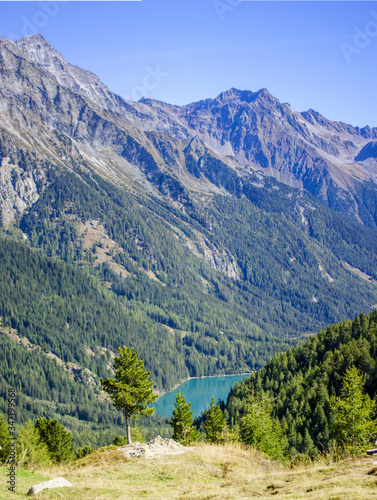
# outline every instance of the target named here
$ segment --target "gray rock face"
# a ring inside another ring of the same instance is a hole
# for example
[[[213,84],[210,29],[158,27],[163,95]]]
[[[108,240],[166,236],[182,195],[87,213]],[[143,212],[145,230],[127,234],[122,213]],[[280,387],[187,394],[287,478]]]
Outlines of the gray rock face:
[[[61,477],[59,477],[52,479],[52,480],[41,483],[30,488],[29,492],[27,493],[30,495],[36,495],[42,491],[46,489],[58,488],[65,487],[73,487],[73,486],[70,482],[65,479]]]
[[[37,34],[29,37],[26,37],[16,42],[16,45],[29,60],[37,64],[44,70],[54,76],[60,85],[68,88],[77,94],[80,94],[94,102],[101,107],[116,110],[119,106],[121,99],[114,95],[99,79],[96,75],[77,66],[71,64],[64,60],[63,56],[50,45],[41,35]]]
[[[188,124],[187,135],[194,134],[219,154],[244,166],[243,173],[249,169],[259,170],[290,186],[306,189],[339,212],[351,215],[361,222],[374,226],[376,221],[371,222],[361,201],[365,188],[372,198],[374,208],[377,190],[373,187],[377,182],[377,164],[375,144],[371,139],[377,139],[377,128],[364,127],[360,129],[343,123],[329,121],[313,110],[302,113],[293,112],[287,104],[282,104],[265,89],[255,92],[232,89],[221,94],[215,99],[209,99],[174,109],[174,116]],[[142,102],[155,110],[160,104],[149,99]],[[175,125],[169,128],[164,131],[176,135]],[[166,107],[161,103],[161,111],[166,112]],[[194,175],[198,175],[198,169],[193,170]]]
[[[2,223],[6,225],[17,216],[15,215],[22,213],[27,207],[38,199],[37,188],[36,184],[32,176],[24,175],[24,171],[16,165],[12,165],[9,158],[3,158],[0,167],[0,199]]]
[[[93,74],[69,63],[39,34],[14,42],[0,38],[0,133],[5,134],[28,151],[57,168],[68,168],[76,172],[88,168],[117,183],[168,197],[182,204],[187,204],[194,194],[225,193],[235,196],[247,196],[247,184],[255,182],[255,173],[259,171],[293,187],[307,190],[336,210],[368,225],[377,226],[377,165],[376,150],[377,128],[360,128],[338,122],[331,122],[313,110],[302,113],[294,112],[288,104],[282,104],[264,88],[256,92],[230,89],[217,97],[180,107],[145,98],[136,103],[129,102],[114,94]],[[9,217],[23,207],[17,196],[28,206],[38,194],[30,179],[27,183],[12,190],[7,180],[3,189],[3,199],[7,198]]]

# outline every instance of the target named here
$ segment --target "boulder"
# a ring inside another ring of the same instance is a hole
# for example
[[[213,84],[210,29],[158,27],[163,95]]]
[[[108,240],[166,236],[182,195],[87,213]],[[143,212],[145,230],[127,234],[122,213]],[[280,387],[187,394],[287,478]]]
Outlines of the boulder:
[[[48,481],[35,485],[31,487],[28,493],[30,495],[35,495],[46,489],[65,487],[71,487],[73,486],[70,482],[65,479],[61,477],[59,477]]]

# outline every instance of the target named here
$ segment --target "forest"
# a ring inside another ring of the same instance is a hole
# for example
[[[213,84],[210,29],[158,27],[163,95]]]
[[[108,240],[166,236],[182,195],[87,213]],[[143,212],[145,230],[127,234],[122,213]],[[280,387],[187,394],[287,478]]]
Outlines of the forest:
[[[9,342],[5,342],[0,365],[14,375],[10,377],[11,385],[2,379],[0,396],[6,400],[8,391],[15,395],[18,456],[35,462],[37,452],[49,460],[74,460],[94,452],[99,446],[110,445],[120,446],[136,440],[145,442],[158,435],[175,439],[186,446],[199,440],[219,444],[235,442],[253,446],[274,460],[296,464],[319,459],[338,460],[351,455],[358,456],[365,453],[377,434],[377,391],[376,387],[377,311],[367,315],[362,314],[354,320],[335,324],[313,336],[300,346],[274,356],[266,366],[232,387],[226,402],[212,400],[207,410],[194,420],[190,403],[179,390],[170,419],[153,416],[153,405],[146,405],[157,398],[153,393],[153,380],[134,350],[129,348],[119,349],[114,365],[116,381],[113,376],[101,381],[104,391],[112,396],[113,407],[108,398],[100,397],[86,381],[86,390],[74,383],[63,369],[36,349],[30,352]],[[6,408],[1,406],[0,411],[0,462],[9,439],[5,418]],[[126,439],[122,410],[125,404],[133,414],[133,423],[130,434]],[[125,387],[135,391],[135,397],[118,403],[116,394]],[[24,441],[34,441],[35,453],[23,455],[21,451]],[[42,454],[43,448],[50,443],[50,454]],[[14,363],[21,368],[16,372],[11,369]],[[136,371],[141,374],[137,380],[133,378]],[[138,413],[148,415],[136,420]],[[28,381],[23,387],[20,380]],[[61,452],[57,456],[57,449],[61,446]],[[140,408],[135,404],[140,398]],[[36,363],[34,371],[31,363]]]
[[[68,425],[79,442],[82,428],[98,430],[108,426],[117,434],[120,419],[101,398],[99,379],[109,376],[112,358],[120,346],[134,347],[152,375],[156,391],[166,391],[189,377],[241,373],[260,369],[275,355],[303,342],[311,335],[330,324],[371,310],[377,302],[377,289],[372,281],[362,280],[350,267],[373,278],[377,251],[375,231],[356,224],[330,210],[309,196],[268,179],[265,188],[248,185],[248,200],[221,196],[195,196],[183,207],[159,197],[126,190],[82,169],[80,175],[50,171],[50,184],[37,201],[18,219],[13,227],[3,228],[0,240],[0,313],[1,371],[4,388],[12,384],[19,392],[20,423],[35,417],[40,407],[44,416],[58,418]],[[26,343],[29,347],[14,342],[15,335]],[[164,425],[157,419],[151,427]],[[0,404],[4,410],[4,394]]]
[[[228,397],[224,412],[231,426],[237,427],[245,412],[249,398],[264,398],[271,403],[271,414],[281,425],[282,431],[287,439],[287,446],[290,456],[305,454],[313,457],[320,453],[326,453],[331,443],[331,429],[334,423],[332,409],[331,398],[341,395],[342,380],[347,370],[354,366],[363,374],[363,386],[370,398],[375,399],[377,392],[377,373],[376,369],[377,351],[377,310],[369,314],[362,314],[351,321],[346,321],[332,325],[309,339],[301,346],[293,347],[286,352],[274,356],[264,367],[233,387]]]

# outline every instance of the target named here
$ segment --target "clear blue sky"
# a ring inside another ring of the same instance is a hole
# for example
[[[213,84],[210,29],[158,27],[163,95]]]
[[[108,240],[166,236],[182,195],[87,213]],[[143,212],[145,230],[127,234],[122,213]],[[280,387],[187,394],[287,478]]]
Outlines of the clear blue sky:
[[[219,93],[232,87],[256,91],[264,86],[281,101],[290,103],[293,109],[300,111],[313,108],[329,118],[361,126],[367,125],[377,126],[377,2],[348,1],[286,2],[219,0],[143,0],[139,1],[101,2],[0,2],[0,35],[13,39],[39,31],[68,61],[95,72],[115,93],[136,100],[142,95],[176,104],[184,104],[209,97],[216,97]]]

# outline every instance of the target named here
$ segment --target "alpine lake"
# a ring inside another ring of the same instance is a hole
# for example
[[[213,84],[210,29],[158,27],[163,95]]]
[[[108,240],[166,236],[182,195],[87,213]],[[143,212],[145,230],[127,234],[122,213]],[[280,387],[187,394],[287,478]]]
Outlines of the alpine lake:
[[[170,417],[172,414],[178,392],[179,390],[184,395],[187,402],[191,402],[191,408],[193,411],[193,417],[199,416],[203,410],[206,410],[209,406],[213,395],[216,403],[221,399],[226,401],[229,392],[231,388],[236,383],[246,378],[251,374],[241,374],[243,375],[220,376],[193,378],[188,380],[180,385],[172,391],[161,396],[158,399],[153,405],[156,409],[156,414],[161,416]]]

